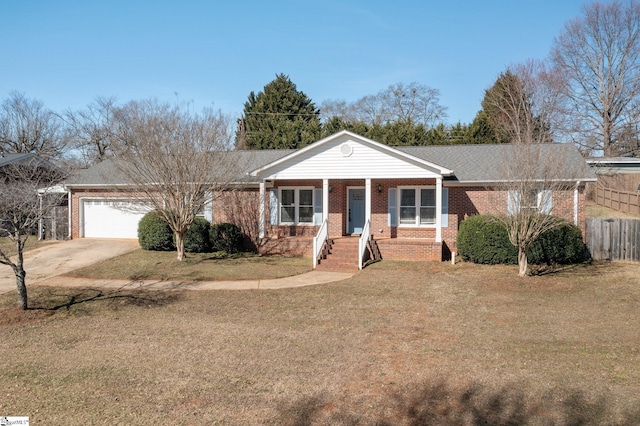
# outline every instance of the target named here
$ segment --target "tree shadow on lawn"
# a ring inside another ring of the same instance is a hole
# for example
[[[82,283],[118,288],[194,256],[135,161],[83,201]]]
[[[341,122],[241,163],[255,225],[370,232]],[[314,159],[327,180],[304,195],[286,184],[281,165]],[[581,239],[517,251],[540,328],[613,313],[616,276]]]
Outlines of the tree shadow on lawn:
[[[71,288],[36,286],[29,286],[29,308],[25,310],[20,309],[15,302],[15,291],[1,296],[0,303],[0,325],[12,325],[36,321],[52,316],[57,312],[81,312],[85,314],[101,310],[116,310],[128,307],[152,308],[165,306],[183,299],[183,293],[175,290],[170,291],[124,288],[109,289],[89,288]]]
[[[617,407],[613,397],[589,397],[583,391],[555,389],[541,396],[527,394],[521,386],[513,385],[497,388],[473,384],[455,388],[443,381],[410,386],[401,391],[393,393],[385,400],[389,403],[372,408],[368,400],[350,404],[331,397],[325,393],[299,399],[281,409],[279,414],[272,424],[297,426],[308,425],[372,425],[383,426],[399,424],[415,426],[422,425],[511,425],[534,424],[563,425],[640,425],[640,407]],[[372,411],[362,415],[363,410]]]
[[[182,296],[181,292],[140,289],[128,289],[124,286],[116,289],[84,288],[67,289],[52,287],[39,288],[38,294],[32,296],[31,310],[57,311],[63,309],[68,311],[75,306],[97,302],[107,302],[107,306],[114,309],[126,306],[149,307],[161,307],[180,300]]]

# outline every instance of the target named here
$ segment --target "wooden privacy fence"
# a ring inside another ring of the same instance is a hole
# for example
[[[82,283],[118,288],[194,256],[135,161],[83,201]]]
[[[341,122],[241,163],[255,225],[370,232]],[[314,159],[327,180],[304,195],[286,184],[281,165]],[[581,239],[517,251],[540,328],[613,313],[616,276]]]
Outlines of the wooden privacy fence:
[[[599,184],[596,187],[596,193],[595,200],[597,204],[610,208],[614,210],[637,215],[640,215],[640,195],[637,191],[633,192],[608,188],[607,188]]]
[[[587,218],[586,227],[586,243],[591,256],[595,260],[613,260],[640,261],[640,219],[613,219]]]

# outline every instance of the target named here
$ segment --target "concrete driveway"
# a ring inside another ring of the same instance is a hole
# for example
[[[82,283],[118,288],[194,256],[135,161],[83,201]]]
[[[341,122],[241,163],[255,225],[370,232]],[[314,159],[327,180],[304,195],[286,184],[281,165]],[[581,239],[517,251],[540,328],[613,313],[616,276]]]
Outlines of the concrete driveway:
[[[96,263],[137,249],[139,245],[137,239],[100,239],[85,238],[53,243],[43,247],[25,252],[25,261],[26,281],[28,285]],[[0,265],[0,295],[16,289],[15,276],[12,269],[5,265]]]

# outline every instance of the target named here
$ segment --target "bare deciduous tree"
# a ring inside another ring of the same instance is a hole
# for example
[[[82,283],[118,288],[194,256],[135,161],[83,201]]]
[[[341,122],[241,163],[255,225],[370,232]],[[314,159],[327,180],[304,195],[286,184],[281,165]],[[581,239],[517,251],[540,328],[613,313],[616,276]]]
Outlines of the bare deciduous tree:
[[[36,230],[41,219],[48,215],[51,209],[60,205],[65,193],[54,192],[52,186],[63,178],[62,172],[36,157],[31,157],[20,162],[4,166],[0,170],[0,236],[6,237],[13,243],[15,253],[6,252],[0,249],[0,264],[6,265],[12,268],[16,279],[19,306],[25,311],[28,307],[28,303],[23,254],[26,241]]]
[[[584,6],[582,16],[568,22],[562,34],[556,38],[552,54],[552,60],[566,78],[562,91],[566,99],[565,112],[566,131],[583,150],[590,153],[601,151],[607,156],[625,154],[625,130],[632,128],[636,130],[640,120],[640,3],[634,0],[625,3],[616,0],[610,3],[592,3]]]
[[[12,92],[8,98],[0,105],[0,153],[35,153],[43,158],[50,159],[60,157],[65,149],[66,141],[61,132],[62,128],[61,121],[58,116],[46,108],[41,101],[26,98],[24,94],[17,92]]]
[[[68,124],[68,137],[74,149],[79,153],[82,163],[86,167],[112,157],[118,143],[116,127],[116,116],[119,110],[114,97],[99,97],[84,110],[76,111],[68,111],[63,115]]]
[[[156,210],[169,225],[175,235],[178,260],[185,259],[184,238],[196,215],[204,209],[205,203],[225,189],[230,188],[238,174],[239,167],[228,155],[232,142],[231,120],[220,112],[205,110],[199,115],[190,113],[187,105],[172,106],[150,100],[139,102],[131,102],[121,109],[118,115],[118,137],[125,143],[116,156],[116,165],[132,184],[133,195],[141,203]]]
[[[252,245],[257,249],[262,243],[259,230],[260,226],[260,203],[257,193],[245,191],[227,191],[224,195],[220,209],[225,221],[232,223],[238,226],[249,239]]]
[[[352,103],[348,103],[342,100],[326,100],[321,106],[321,115],[326,119],[337,116],[349,121],[357,121],[369,124],[383,124],[397,122],[410,122],[414,124],[422,124],[428,128],[434,127],[446,117],[446,108],[439,103],[439,90],[414,82],[409,84],[399,83],[394,84],[374,95],[367,95]]]
[[[496,111],[497,124],[512,144],[504,151],[497,186],[496,196],[507,197],[508,214],[495,216],[506,229],[510,241],[518,250],[519,275],[524,276],[528,271],[527,251],[541,234],[558,226],[563,222],[553,215],[555,207],[573,183],[580,170],[572,170],[572,165],[580,162],[568,161],[570,156],[579,156],[574,147],[567,145],[552,146],[554,116],[557,111],[558,98],[553,86],[557,81],[555,74],[551,73],[543,63],[530,62],[526,64],[512,67],[507,71],[511,78],[505,79],[501,89],[488,93],[485,99]],[[505,199],[495,200],[495,205],[504,205]]]

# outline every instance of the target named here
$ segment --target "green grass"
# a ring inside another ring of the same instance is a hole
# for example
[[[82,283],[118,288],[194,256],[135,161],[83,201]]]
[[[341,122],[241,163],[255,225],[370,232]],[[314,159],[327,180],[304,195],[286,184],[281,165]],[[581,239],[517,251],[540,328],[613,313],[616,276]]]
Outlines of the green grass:
[[[293,289],[236,291],[164,291],[30,287],[32,309],[24,313],[15,309],[15,292],[0,296],[0,360],[0,413],[26,415],[36,424],[164,424],[193,425],[218,424],[319,425],[518,424],[593,425],[640,424],[640,372],[638,365],[640,342],[640,264],[606,263],[578,266],[543,276],[517,278],[517,267],[423,262],[413,263],[382,261],[341,282]]]
[[[223,253],[211,253],[189,254],[185,260],[177,261],[175,252],[166,252],[148,251],[140,249],[130,253],[107,260],[72,272],[68,276],[102,279],[115,279],[142,280],[146,279],[206,281],[262,279],[278,278],[300,274],[312,270],[311,259],[307,258],[300,258],[265,256],[260,256],[252,254],[241,254],[228,256]]]

